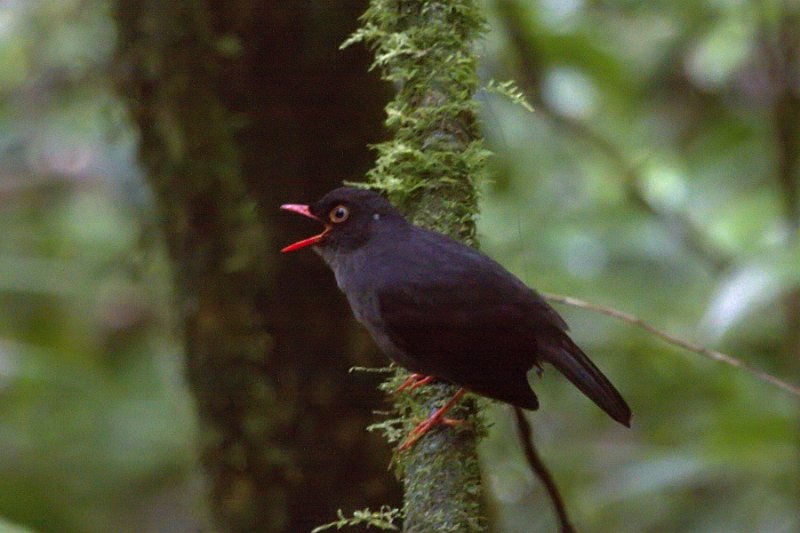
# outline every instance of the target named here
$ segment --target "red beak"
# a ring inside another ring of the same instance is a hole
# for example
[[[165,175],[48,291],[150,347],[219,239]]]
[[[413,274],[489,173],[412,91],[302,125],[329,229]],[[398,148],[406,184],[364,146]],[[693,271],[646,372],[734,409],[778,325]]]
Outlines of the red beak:
[[[294,243],[283,248],[280,252],[284,253],[291,252],[309,246],[316,244],[322,241],[327,234],[331,229],[330,225],[326,225],[325,229],[322,233]],[[321,222],[323,221],[311,213],[308,205],[296,204],[285,204],[280,207],[280,209],[294,212],[315,220]]]

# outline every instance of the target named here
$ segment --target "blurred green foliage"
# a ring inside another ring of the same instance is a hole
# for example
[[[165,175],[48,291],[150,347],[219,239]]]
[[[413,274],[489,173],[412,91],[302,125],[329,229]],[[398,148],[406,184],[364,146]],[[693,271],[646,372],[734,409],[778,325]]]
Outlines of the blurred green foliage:
[[[492,21],[488,40],[479,44],[485,79],[535,79],[532,113],[492,93],[480,93],[487,137],[495,153],[496,178],[485,186],[480,232],[482,247],[534,287],[569,294],[629,311],[679,336],[698,340],[797,383],[799,353],[786,300],[800,282],[800,238],[786,208],[779,159],[787,143],[776,134],[778,87],[770,61],[798,7],[796,2],[723,0],[677,1],[496,0],[485,2]],[[190,531],[202,522],[194,447],[195,419],[181,376],[179,336],[170,305],[168,270],[150,203],[135,160],[135,136],[108,80],[115,35],[105,1],[19,0],[0,4],[0,499],[0,531],[15,531],[14,522],[41,532]],[[589,312],[561,308],[580,342],[623,392],[636,413],[632,431],[613,424],[552,371],[534,381],[544,406],[532,418],[541,451],[561,486],[579,531],[788,532],[799,529],[798,401],[742,372],[677,350],[629,326]],[[482,448],[498,533],[552,530],[554,523],[542,490],[525,467],[507,408],[496,406],[494,429]],[[536,58],[526,64],[513,28],[521,29]]]
[[[487,74],[502,79],[537,79],[540,92],[533,91],[534,114],[492,95],[485,96],[484,119],[491,146],[497,154],[498,178],[486,185],[480,229],[483,247],[533,286],[549,292],[569,294],[630,312],[683,338],[697,340],[796,382],[800,348],[795,331],[798,320],[783,303],[800,282],[800,247],[796,219],[786,212],[781,179],[800,180],[800,168],[781,176],[780,150],[797,150],[798,138],[785,147],[776,132],[775,107],[780,85],[771,69],[769,52],[786,38],[796,40],[799,25],[784,36],[789,19],[797,21],[800,5],[776,2],[585,2],[580,0],[515,2],[488,1],[493,29],[484,51]],[[614,427],[563,381],[547,374],[536,386],[544,399],[533,421],[543,452],[561,485],[580,531],[795,531],[799,526],[798,400],[737,370],[682,352],[626,324],[585,311],[562,308],[578,340],[612,378],[634,409],[634,427],[629,431]],[[553,519],[543,510],[544,492],[526,470],[516,444],[507,440],[514,430],[506,410],[498,409],[498,426],[484,451],[503,532],[542,531]],[[800,86],[794,85],[794,106],[800,105]],[[516,30],[531,47],[522,51]],[[787,59],[800,69],[800,57]]]
[[[134,159],[135,137],[111,88],[107,67],[112,57],[115,33],[103,5],[76,1],[5,2],[0,8],[0,301],[0,516],[36,530],[57,532],[164,531],[176,523],[175,532],[196,526],[198,483],[194,469],[194,413],[181,381],[180,350],[169,306],[168,270]]]

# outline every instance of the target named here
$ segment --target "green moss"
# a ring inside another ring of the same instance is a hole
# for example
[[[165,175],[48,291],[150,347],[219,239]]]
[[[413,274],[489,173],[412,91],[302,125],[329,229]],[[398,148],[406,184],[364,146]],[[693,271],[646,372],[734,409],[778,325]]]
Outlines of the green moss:
[[[315,528],[310,533],[317,533],[333,529],[338,530],[347,527],[365,526],[367,528],[374,527],[381,530],[390,530],[397,531],[399,528],[395,525],[395,521],[402,515],[400,510],[385,506],[375,512],[369,509],[358,510],[353,512],[352,516],[347,517],[340,509],[338,513],[338,520]]]

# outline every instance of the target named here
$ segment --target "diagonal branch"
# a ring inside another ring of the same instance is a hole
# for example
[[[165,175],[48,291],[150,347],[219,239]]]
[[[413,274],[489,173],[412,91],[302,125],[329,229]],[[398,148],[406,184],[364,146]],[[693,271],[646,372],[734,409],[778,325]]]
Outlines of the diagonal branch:
[[[800,387],[784,381],[766,372],[756,368],[736,358],[715,350],[709,349],[696,344],[676,337],[646,322],[640,318],[622,311],[567,296],[553,294],[541,293],[547,300],[579,308],[598,312],[637,326],[647,331],[669,343],[721,363],[742,369],[762,380],[778,387],[800,398]]]
[[[723,271],[732,261],[732,257],[714,244],[693,220],[679,212],[660,209],[647,198],[641,187],[642,179],[639,165],[628,156],[623,149],[610,139],[576,119],[557,113],[544,102],[541,93],[543,67],[528,30],[522,22],[527,19],[519,12],[520,6],[514,0],[498,0],[496,6],[502,24],[509,37],[510,45],[516,53],[516,76],[528,99],[542,116],[573,138],[580,139],[593,147],[618,169],[619,179],[629,199],[634,205],[660,222],[691,252],[702,259],[715,271]]]

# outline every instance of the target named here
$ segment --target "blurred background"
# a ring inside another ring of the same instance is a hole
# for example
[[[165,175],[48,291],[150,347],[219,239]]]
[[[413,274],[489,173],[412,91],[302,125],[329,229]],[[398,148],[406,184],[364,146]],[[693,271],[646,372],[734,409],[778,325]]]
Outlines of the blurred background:
[[[228,531],[304,531],[360,507],[400,504],[384,442],[362,430],[386,404],[375,388],[381,377],[347,373],[351,365],[382,366],[385,361],[351,318],[331,276],[312,254],[280,257],[276,250],[309,228],[276,212],[280,203],[311,201],[344,179],[358,180],[373,158],[366,146],[384,138],[382,108],[392,91],[371,74],[365,50],[337,50],[366,6],[363,2],[4,0],[0,7],[0,532],[210,532],[210,516]],[[487,141],[494,153],[492,180],[482,183],[481,247],[532,286],[625,310],[679,336],[728,353],[797,384],[800,352],[800,4],[791,0],[615,1],[563,0],[493,0],[484,2],[490,25],[487,40],[477,44],[483,79],[515,80],[536,110],[532,113],[497,95],[480,92]],[[534,381],[543,408],[531,417],[536,437],[580,532],[790,532],[800,530],[800,413],[796,398],[743,372],[669,346],[636,328],[588,311],[560,307],[578,341],[621,390],[635,412],[632,430],[621,429],[551,371]],[[493,429],[481,447],[492,532],[555,531],[544,491],[525,466],[508,407],[492,406]]]

